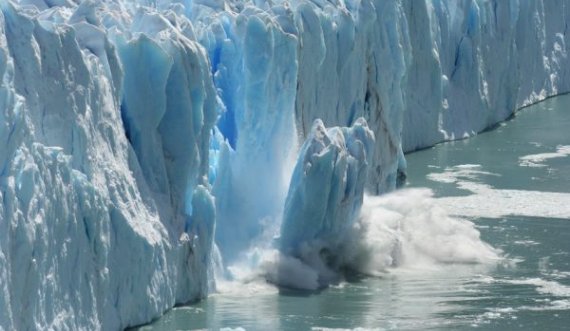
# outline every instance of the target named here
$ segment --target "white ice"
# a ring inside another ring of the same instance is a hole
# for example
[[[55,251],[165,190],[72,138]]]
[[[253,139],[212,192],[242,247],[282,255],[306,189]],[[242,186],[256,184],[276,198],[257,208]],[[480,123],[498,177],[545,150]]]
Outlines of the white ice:
[[[570,146],[566,145],[561,145],[556,147],[556,152],[526,155],[519,158],[519,165],[525,167],[546,167],[545,161],[558,158],[562,158],[570,156]]]
[[[507,216],[518,216],[552,218],[570,218],[570,197],[569,193],[526,190],[497,189],[487,184],[481,183],[480,176],[498,176],[498,174],[491,173],[480,169],[480,165],[461,165],[447,168],[442,172],[428,174],[428,179],[439,182],[452,184],[461,189],[466,190],[470,194],[463,196],[452,196],[438,198],[438,203],[452,215],[474,218],[478,217],[499,218]]]

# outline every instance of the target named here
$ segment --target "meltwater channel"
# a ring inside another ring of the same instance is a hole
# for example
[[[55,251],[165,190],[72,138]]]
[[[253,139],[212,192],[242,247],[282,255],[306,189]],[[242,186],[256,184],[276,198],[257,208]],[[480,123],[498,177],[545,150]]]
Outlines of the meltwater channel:
[[[267,284],[242,284],[194,304],[175,308],[157,321],[137,330],[193,330],[197,329],[258,330],[337,330],[349,329],[368,330],[453,330],[458,329],[499,330],[521,329],[534,330],[563,330],[570,324],[570,94],[553,98],[519,111],[513,119],[470,139],[446,143],[407,155],[408,165],[408,187],[429,187],[433,192],[436,203],[451,215],[474,222],[483,240],[501,251],[502,261],[496,264],[440,264],[425,268],[394,268],[377,277],[355,277],[335,286],[316,292],[307,292],[279,289]]]

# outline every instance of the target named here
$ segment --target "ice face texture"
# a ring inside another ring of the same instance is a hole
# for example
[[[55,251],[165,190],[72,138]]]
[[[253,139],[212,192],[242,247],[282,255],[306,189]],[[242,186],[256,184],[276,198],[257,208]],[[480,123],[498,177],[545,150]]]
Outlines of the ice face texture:
[[[296,257],[297,243],[325,239],[329,249],[336,247],[340,227],[355,221],[365,188],[374,194],[392,191],[405,171],[404,152],[471,135],[507,118],[518,107],[570,89],[570,68],[566,47],[570,2],[543,0],[438,1],[394,0],[309,1],[139,0],[77,1],[69,0],[0,0],[0,326],[4,330],[65,329],[82,330],[114,330],[149,321],[173,305],[206,295],[212,287],[214,263],[232,262],[262,234],[267,225],[282,222],[280,249]],[[327,205],[315,209],[311,218],[310,200],[325,197]],[[310,233],[301,231],[303,224],[315,224]]]
[[[0,326],[6,330],[55,329],[116,329],[144,322],[178,302],[182,302],[207,294],[208,276],[215,210],[207,185],[209,135],[217,116],[217,101],[205,51],[161,16],[141,13],[119,28],[108,30],[104,24],[111,24],[114,5],[88,2],[39,11],[36,7],[22,7],[2,1],[1,29],[2,117],[0,133],[2,161],[0,232],[0,254],[2,261],[0,284]],[[145,34],[134,33],[140,26],[144,26]]]

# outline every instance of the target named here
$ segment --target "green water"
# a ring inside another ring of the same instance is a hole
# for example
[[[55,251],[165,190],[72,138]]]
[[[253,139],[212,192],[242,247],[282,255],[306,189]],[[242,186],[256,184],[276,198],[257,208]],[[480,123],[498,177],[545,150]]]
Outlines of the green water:
[[[445,265],[428,272],[394,271],[385,277],[354,279],[319,292],[278,291],[270,286],[260,289],[244,285],[244,289],[216,295],[193,305],[176,308],[154,323],[139,330],[180,330],[238,328],[249,330],[319,330],[325,328],[340,329],[451,330],[475,329],[480,330],[570,330],[570,168],[570,154],[565,146],[570,146],[570,96],[560,96],[520,111],[515,118],[493,130],[466,140],[443,144],[407,156],[409,167],[409,187],[431,187],[444,207],[452,213],[475,222],[483,240],[502,250],[508,262],[494,266],[476,265]]]

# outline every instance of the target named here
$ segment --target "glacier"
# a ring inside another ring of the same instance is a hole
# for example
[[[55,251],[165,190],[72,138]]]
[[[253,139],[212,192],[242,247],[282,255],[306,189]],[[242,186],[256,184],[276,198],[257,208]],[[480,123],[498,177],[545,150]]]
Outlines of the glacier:
[[[215,274],[233,277],[225,267],[239,262],[266,237],[268,280],[293,287],[300,284],[281,279],[280,271],[301,270],[295,274],[314,288],[333,276],[325,262],[372,274],[392,265],[406,250],[445,262],[478,260],[476,256],[455,256],[449,246],[436,253],[419,238],[405,238],[403,247],[393,235],[396,225],[381,230],[367,215],[380,213],[389,222],[421,228],[433,239],[446,230],[409,211],[409,199],[420,201],[428,212],[432,203],[427,192],[411,192],[411,196],[363,197],[393,191],[405,181],[406,153],[444,141],[469,137],[507,118],[521,107],[570,90],[570,67],[566,47],[570,2],[563,0],[273,0],[0,0],[0,278],[0,330],[115,330],[148,322],[173,306],[203,297],[216,289]],[[493,251],[479,242],[475,229],[452,224],[451,243],[471,245],[488,257]],[[379,263],[350,264],[368,255],[376,255]],[[352,247],[353,237],[364,238],[365,246]]]

